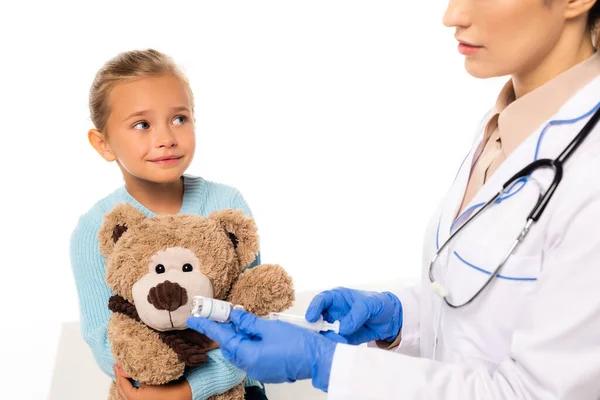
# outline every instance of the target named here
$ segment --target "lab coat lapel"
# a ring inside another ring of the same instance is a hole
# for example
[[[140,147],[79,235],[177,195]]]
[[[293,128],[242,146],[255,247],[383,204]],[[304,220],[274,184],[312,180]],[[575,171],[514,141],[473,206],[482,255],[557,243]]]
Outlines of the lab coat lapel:
[[[453,184],[445,199],[440,218],[436,233],[436,249],[439,249],[448,238],[451,226],[462,202],[471,171],[473,162],[481,151],[481,138],[483,129],[480,129],[480,133],[474,145],[463,161],[456,176]]]
[[[465,209],[465,212],[474,211],[478,208],[473,206],[486,202],[502,189],[503,185],[516,173],[536,159],[545,158],[555,158],[575,136],[585,124],[597,106],[600,99],[600,78],[597,78],[569,100],[553,117],[546,121],[510,154],[490,178],[480,189]],[[464,220],[469,215],[461,215],[457,219]]]

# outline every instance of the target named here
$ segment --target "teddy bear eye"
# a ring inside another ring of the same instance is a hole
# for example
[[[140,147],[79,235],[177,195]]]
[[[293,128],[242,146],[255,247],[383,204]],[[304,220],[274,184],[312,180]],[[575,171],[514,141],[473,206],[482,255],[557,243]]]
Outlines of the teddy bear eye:
[[[155,269],[155,270],[157,274],[161,274],[165,272],[165,268],[164,265],[160,264],[158,264]]]
[[[191,272],[193,270],[193,266],[191,264],[187,263],[185,264],[184,264],[182,268],[183,272]]]

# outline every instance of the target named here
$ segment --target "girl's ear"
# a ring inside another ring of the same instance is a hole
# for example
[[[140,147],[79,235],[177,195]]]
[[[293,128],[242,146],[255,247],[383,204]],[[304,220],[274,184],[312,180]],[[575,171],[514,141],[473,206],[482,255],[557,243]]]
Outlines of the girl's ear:
[[[104,134],[99,131],[95,129],[88,130],[88,141],[92,146],[98,153],[102,157],[107,161],[111,162],[116,160],[116,157],[110,148],[107,142]]]

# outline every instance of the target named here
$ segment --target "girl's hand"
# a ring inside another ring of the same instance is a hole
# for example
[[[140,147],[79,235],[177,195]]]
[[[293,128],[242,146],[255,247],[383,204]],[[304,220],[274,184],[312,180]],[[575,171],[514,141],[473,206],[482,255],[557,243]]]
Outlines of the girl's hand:
[[[122,400],[192,400],[192,395],[191,388],[185,379],[179,382],[158,386],[142,385],[137,389],[129,380],[129,376],[124,372],[120,366],[115,365],[114,370],[116,378],[116,383],[117,391]]]

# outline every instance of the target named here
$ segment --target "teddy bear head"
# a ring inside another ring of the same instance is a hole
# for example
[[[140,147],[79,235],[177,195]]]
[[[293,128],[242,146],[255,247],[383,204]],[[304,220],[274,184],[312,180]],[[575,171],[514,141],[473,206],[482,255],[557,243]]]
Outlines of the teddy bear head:
[[[214,212],[207,217],[181,214],[148,217],[130,204],[119,204],[106,215],[99,233],[100,249],[106,260],[106,277],[108,285],[114,293],[133,305],[141,321],[158,331],[185,330],[193,296],[202,296],[225,300],[241,272],[257,257],[259,249],[257,229],[253,219],[248,217],[241,211],[228,209]]]

